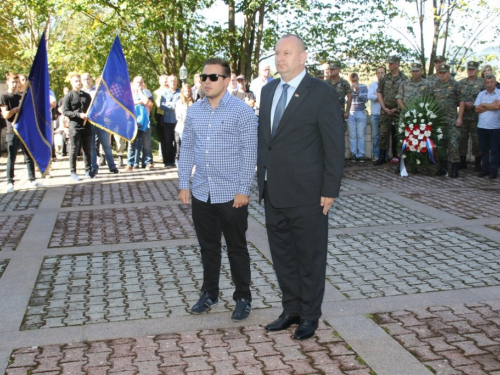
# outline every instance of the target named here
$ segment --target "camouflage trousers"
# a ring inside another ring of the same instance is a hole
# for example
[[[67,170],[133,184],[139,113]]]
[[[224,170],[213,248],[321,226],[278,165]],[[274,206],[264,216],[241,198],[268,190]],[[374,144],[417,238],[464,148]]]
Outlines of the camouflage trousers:
[[[451,163],[456,163],[460,162],[459,151],[459,142],[461,135],[461,127],[455,126],[455,121],[448,123],[447,127],[449,135],[449,138],[447,146],[447,160],[453,162]]]
[[[380,134],[379,142],[379,150],[389,150],[389,140],[391,132],[391,126],[393,123],[397,125],[399,120],[399,111],[392,115],[389,115],[382,110],[380,115],[379,130],[379,136]]]
[[[461,136],[459,142],[459,152],[462,157],[467,155],[469,136],[472,142],[472,156],[477,157],[481,156],[481,153],[479,145],[477,130],[477,125],[478,119],[468,119],[464,118],[463,123],[461,129]]]

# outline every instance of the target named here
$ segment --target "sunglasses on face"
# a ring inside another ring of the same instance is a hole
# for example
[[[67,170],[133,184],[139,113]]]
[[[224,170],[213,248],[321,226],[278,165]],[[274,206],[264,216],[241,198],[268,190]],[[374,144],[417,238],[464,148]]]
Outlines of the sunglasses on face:
[[[206,82],[207,81],[207,77],[210,81],[214,82],[218,81],[219,77],[227,78],[227,76],[226,75],[218,74],[200,74],[200,77],[202,82]]]

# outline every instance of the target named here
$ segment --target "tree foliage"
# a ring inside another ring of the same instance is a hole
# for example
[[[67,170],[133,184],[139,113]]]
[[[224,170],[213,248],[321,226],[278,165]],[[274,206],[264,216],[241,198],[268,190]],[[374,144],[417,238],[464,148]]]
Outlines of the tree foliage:
[[[89,72],[96,78],[101,72],[115,34],[119,32],[131,76],[142,75],[149,87],[156,87],[158,74],[178,74],[180,66],[185,63],[190,76],[201,71],[205,58],[216,56],[227,58],[231,63],[233,71],[248,77],[257,74],[259,61],[273,55],[273,47],[279,37],[287,32],[300,35],[308,46],[311,65],[334,59],[351,66],[370,68],[384,62],[389,55],[398,54],[408,60],[418,59],[423,62],[432,62],[434,55],[442,53],[459,60],[466,59],[478,45],[486,42],[485,31],[494,29],[498,32],[498,22],[492,22],[500,10],[486,0],[284,0],[277,2],[270,0],[223,0],[227,6],[227,16],[220,22],[207,21],[207,15],[216,0],[144,0],[140,2],[125,0],[11,0],[0,3],[0,15],[3,26],[0,30],[0,72],[14,71],[28,73],[41,33],[46,30],[52,87],[59,95],[70,71]],[[434,28],[432,39],[428,39],[424,31],[430,27]],[[403,19],[404,28],[396,26]]]

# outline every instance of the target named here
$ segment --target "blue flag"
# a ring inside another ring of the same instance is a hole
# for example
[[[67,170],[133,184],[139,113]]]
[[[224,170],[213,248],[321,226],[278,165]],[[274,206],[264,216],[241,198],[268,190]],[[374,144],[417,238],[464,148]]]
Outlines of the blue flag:
[[[130,83],[127,64],[124,56],[118,35],[115,39],[104,68],[103,73],[98,85],[95,96],[88,111],[88,118],[91,123],[107,131],[112,134],[115,134],[129,141],[133,140],[137,133],[137,125],[135,113],[135,108]]]
[[[23,98],[21,105],[21,110],[13,128],[15,132],[36,164],[43,175],[47,172],[51,160],[52,152],[52,132],[50,102],[49,77],[45,33],[43,33],[39,43],[37,52],[30,72],[28,78],[27,90]]]

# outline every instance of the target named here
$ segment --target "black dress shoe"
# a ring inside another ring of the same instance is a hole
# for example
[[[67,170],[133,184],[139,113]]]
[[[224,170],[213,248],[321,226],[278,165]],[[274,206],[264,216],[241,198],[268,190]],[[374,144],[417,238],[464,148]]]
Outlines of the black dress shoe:
[[[292,325],[301,323],[300,322],[300,317],[286,314],[283,313],[278,319],[269,324],[264,327],[268,331],[279,331],[284,330],[288,328]]]
[[[490,172],[488,171],[482,171],[476,176],[480,177],[484,177],[490,175]]]
[[[301,320],[294,334],[294,339],[299,340],[305,340],[311,338],[314,334],[316,330],[318,327],[318,320],[310,320],[305,319]]]

